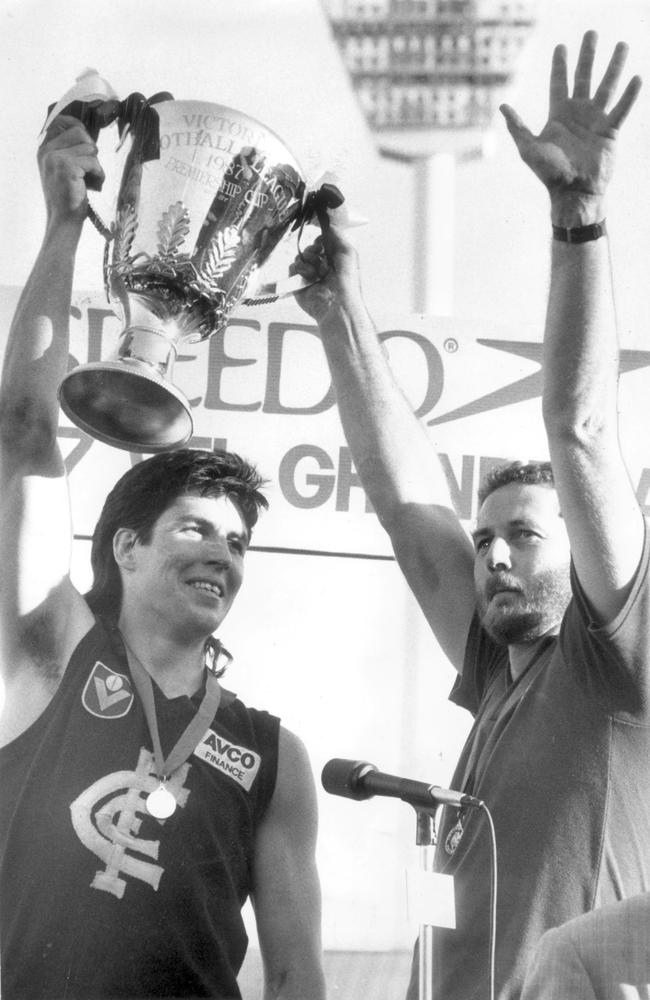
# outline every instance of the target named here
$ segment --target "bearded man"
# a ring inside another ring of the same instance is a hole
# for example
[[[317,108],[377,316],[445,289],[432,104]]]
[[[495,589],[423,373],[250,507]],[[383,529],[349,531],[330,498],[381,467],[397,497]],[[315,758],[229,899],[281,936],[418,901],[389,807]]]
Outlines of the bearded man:
[[[605,225],[605,192],[611,176],[617,134],[638,93],[640,80],[633,77],[616,104],[613,99],[626,57],[627,46],[618,44],[598,88],[590,92],[597,36],[590,31],[584,37],[570,94],[565,47],[556,48],[551,74],[549,119],[539,136],[533,136],[510,107],[501,108],[521,156],[549,190],[553,228],[549,301],[545,333],[543,412],[552,465],[514,464],[498,471],[484,487],[472,546],[451,504],[445,478],[431,443],[394,381],[360,291],[357,256],[335,225],[293,264],[294,271],[321,281],[301,294],[301,302],[319,326],[336,389],[341,418],[359,475],[393,546],[396,558],[442,649],[460,674],[451,699],[472,712],[475,720],[452,781],[453,787],[483,799],[493,815],[499,860],[495,995],[501,1000],[519,998],[531,950],[545,930],[596,907],[650,889],[650,621],[649,548],[645,524],[619,449],[617,410],[618,350]],[[450,1000],[484,1000],[488,996],[491,916],[490,842],[483,812],[445,808],[438,839],[437,870],[455,877],[456,930],[434,928],[433,995]],[[416,960],[408,997],[418,995]]]

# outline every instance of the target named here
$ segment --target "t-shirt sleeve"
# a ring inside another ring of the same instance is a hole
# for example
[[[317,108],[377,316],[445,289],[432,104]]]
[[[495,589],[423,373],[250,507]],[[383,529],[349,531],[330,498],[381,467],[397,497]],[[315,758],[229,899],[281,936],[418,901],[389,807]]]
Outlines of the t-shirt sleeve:
[[[462,673],[457,677],[449,695],[449,700],[470,712],[475,716],[489,680],[507,657],[507,649],[499,646],[491,639],[480,624],[477,611],[475,612],[470,625],[465,651]]]
[[[650,719],[650,539],[646,521],[643,550],[639,565],[624,605],[610,623],[597,622],[573,566],[571,574],[574,597],[565,616],[560,634],[562,653],[570,669],[574,670],[582,687],[600,702],[607,712],[646,722]]]

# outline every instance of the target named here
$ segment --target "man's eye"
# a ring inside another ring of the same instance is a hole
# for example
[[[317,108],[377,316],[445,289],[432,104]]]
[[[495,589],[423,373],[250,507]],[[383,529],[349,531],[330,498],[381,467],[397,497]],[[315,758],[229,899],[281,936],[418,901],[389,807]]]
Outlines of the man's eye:
[[[516,537],[521,538],[525,540],[529,540],[533,539],[537,537],[536,532],[530,529],[525,529],[521,528],[516,533]]]
[[[234,538],[230,538],[229,542],[231,549],[239,554],[243,554],[245,550],[245,544],[242,539]]]
[[[475,544],[475,548],[477,553],[485,551],[489,547],[490,541],[488,538],[482,538],[477,540]]]

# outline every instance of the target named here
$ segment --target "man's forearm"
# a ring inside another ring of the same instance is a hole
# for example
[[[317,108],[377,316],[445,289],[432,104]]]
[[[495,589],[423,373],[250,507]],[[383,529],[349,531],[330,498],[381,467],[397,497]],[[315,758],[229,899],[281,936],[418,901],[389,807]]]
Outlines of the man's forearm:
[[[40,252],[21,297],[10,331],[2,373],[1,398],[2,441],[5,452],[16,449],[26,458],[46,457],[52,450],[58,423],[57,387],[67,368],[69,343],[69,317],[75,254],[82,224],[72,220],[59,225],[49,224]]]
[[[435,503],[451,506],[444,473],[425,431],[395,380],[369,314],[360,299],[344,303],[332,311],[321,325],[322,340],[334,382],[341,420],[358,473],[379,517],[386,523],[390,521],[398,506],[405,502]]]
[[[618,365],[618,348],[608,249],[606,236],[595,240],[575,245],[554,240],[551,253],[551,277],[544,346],[544,384],[543,407],[545,421],[550,440],[555,435],[573,434],[587,441],[593,435],[610,431],[615,435],[617,418],[616,408]]]
[[[319,965],[313,969],[304,967],[288,971],[281,984],[277,986],[266,984],[264,989],[263,1000],[325,1000],[327,991],[324,976]]]

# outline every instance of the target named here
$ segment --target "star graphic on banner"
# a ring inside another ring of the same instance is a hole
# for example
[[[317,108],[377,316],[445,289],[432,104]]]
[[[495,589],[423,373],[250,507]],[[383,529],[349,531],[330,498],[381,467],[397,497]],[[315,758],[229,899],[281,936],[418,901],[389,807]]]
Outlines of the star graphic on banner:
[[[523,342],[504,340],[492,340],[477,338],[477,343],[490,348],[518,356],[534,362],[540,366],[538,370],[481,397],[426,422],[428,426],[438,425],[465,417],[487,412],[504,406],[540,397],[542,393],[542,343]],[[622,374],[650,365],[650,352],[638,350],[621,350],[619,357],[619,370]]]

